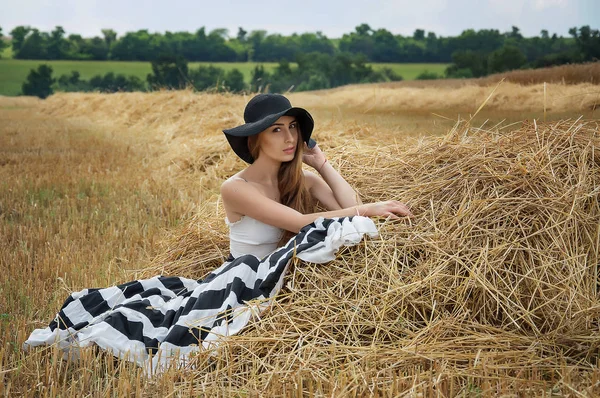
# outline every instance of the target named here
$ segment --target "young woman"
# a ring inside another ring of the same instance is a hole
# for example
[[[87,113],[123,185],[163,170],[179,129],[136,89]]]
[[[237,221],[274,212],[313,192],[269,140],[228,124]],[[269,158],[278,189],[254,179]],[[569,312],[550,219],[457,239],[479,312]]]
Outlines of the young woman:
[[[391,201],[363,204],[354,190],[332,166],[318,146],[308,147],[314,124],[312,117],[305,109],[292,107],[288,99],[278,94],[259,94],[251,99],[247,105],[244,114],[245,124],[224,132],[232,148],[249,166],[224,182],[221,187],[221,193],[230,231],[230,250],[233,258],[246,254],[262,257],[273,251],[278,245],[305,226],[320,217],[328,218],[342,216],[382,216],[395,218],[412,215],[406,205],[397,201]],[[320,176],[302,169],[303,162],[315,169]],[[329,211],[314,213],[316,202]]]
[[[341,246],[357,244],[364,235],[376,236],[376,227],[368,217],[350,217],[355,215],[399,217],[411,215],[407,207],[396,201],[362,204],[356,193],[329,163],[318,147],[307,148],[313,128],[313,119],[306,110],[292,107],[287,99],[280,95],[262,94],[253,98],[245,108],[245,125],[224,131],[234,151],[251,165],[223,183],[221,190],[230,230],[231,256],[225,263],[199,281],[175,276],[158,276],[101,289],[85,289],[71,294],[48,327],[34,330],[24,344],[24,348],[55,344],[69,355],[77,356],[80,348],[95,344],[121,358],[133,361],[153,372],[171,364],[184,365],[192,354],[214,348],[223,337],[235,334],[244,328],[253,315],[265,309],[281,288],[288,266],[293,258],[319,263],[331,261]],[[315,168],[322,178],[313,173],[302,171],[302,161]],[[316,201],[329,211],[314,213]]]

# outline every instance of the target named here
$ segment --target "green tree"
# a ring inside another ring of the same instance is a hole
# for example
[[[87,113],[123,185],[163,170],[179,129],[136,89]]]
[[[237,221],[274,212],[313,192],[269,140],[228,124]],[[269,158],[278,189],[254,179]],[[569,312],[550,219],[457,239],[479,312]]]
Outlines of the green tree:
[[[51,32],[47,42],[46,55],[47,53],[47,59],[56,60],[65,59],[68,51],[69,44],[65,37],[65,33],[64,29],[60,26],[56,26],[56,28]]]
[[[86,81],[80,78],[80,73],[77,71],[72,71],[70,75],[64,74],[60,76],[57,80],[57,90],[65,92],[87,92],[92,90],[91,85]]]
[[[425,70],[418,75],[416,76],[416,80],[435,80],[440,78],[440,77],[437,73],[428,71],[429,70]]]
[[[201,91],[210,90],[214,90],[219,91],[223,85],[224,75],[223,69],[211,65],[207,66],[200,66],[196,69],[191,70],[189,74],[189,80],[195,90]]]
[[[413,34],[413,39],[419,41],[425,40],[425,30],[421,29],[416,29]]]
[[[103,75],[96,75],[90,79],[89,84],[92,90],[108,93],[121,92],[143,91],[145,88],[143,81],[136,76],[130,76],[128,77],[122,74],[114,74],[112,71]]]
[[[158,49],[153,46],[153,36],[157,36],[148,32],[148,30],[139,30],[136,32],[128,32],[119,40],[115,42],[111,49],[111,58],[117,60],[148,61],[155,60]]]
[[[262,92],[268,83],[270,79],[270,75],[266,70],[265,72],[264,66],[259,64],[255,66],[251,73],[250,91],[254,92]]]
[[[49,36],[46,32],[40,32],[39,30],[34,28],[27,36],[15,57],[21,59],[48,59],[47,47]]]
[[[1,54],[6,47],[8,47],[8,44],[4,39],[2,31],[2,29],[0,26],[0,57],[1,59]]]
[[[373,33],[372,40],[373,38],[373,47],[372,60],[376,62],[395,62],[401,58],[401,48],[398,41],[391,32],[384,29],[379,29]]]
[[[339,48],[341,52],[356,53],[364,54],[367,58],[372,59],[375,44],[372,35],[373,31],[368,24],[361,24],[355,28],[355,32],[348,34],[344,34],[339,43]]]
[[[544,30],[537,37],[525,38],[517,27],[503,33],[494,29],[466,30],[456,37],[439,37],[433,33],[418,29],[410,36],[395,35],[385,29],[376,29],[366,24],[359,24],[354,31],[344,35],[336,45],[320,32],[295,34],[287,36],[259,31],[248,32],[239,26],[236,37],[229,37],[225,29],[216,29],[209,33],[203,26],[195,32],[179,32],[151,33],[147,30],[130,31],[120,38],[113,29],[103,29],[101,37],[83,38],[79,35],[71,35],[66,39],[62,27],[57,27],[51,32],[42,32],[27,26],[16,27],[11,33],[14,58],[24,59],[102,59],[153,61],[161,54],[171,54],[181,56],[190,61],[242,61],[277,62],[284,59],[292,63],[300,54],[319,53],[333,56],[339,53],[363,54],[369,62],[451,62],[458,58],[459,63],[452,66],[449,71],[462,76],[475,76],[488,73],[487,61],[491,54],[505,46],[516,47],[525,55],[528,65],[535,66],[552,65],[570,62],[592,61],[600,56],[599,33],[588,26],[569,30],[571,37],[561,37]],[[313,78],[314,86],[330,78],[329,73]],[[343,57],[336,60],[337,64],[346,62]],[[478,61],[472,58],[473,53],[482,59]],[[309,77],[303,77],[301,81],[308,81]]]
[[[39,65],[38,70],[32,69],[30,72],[22,86],[22,91],[23,95],[35,96],[44,99],[53,94],[52,86],[56,80],[52,76],[53,71],[51,67],[45,64]]]
[[[68,59],[86,59],[85,54],[84,56],[85,50],[86,45],[85,40],[81,35],[77,34],[70,34],[67,38],[68,43],[69,47],[68,52]]]
[[[335,46],[332,41],[319,31],[315,33],[304,33],[300,35],[293,34],[290,39],[293,43],[292,45],[297,48],[295,56],[299,53],[318,52],[333,55],[336,50]]]
[[[151,89],[165,88],[170,89],[182,89],[186,87],[188,83],[188,67],[187,62],[182,56],[166,55],[162,55],[152,62],[152,69],[153,73],[147,75],[147,81]]]
[[[241,27],[239,27],[238,30],[238,32],[236,37],[238,41],[242,43],[246,41],[246,36],[248,32]]]
[[[581,27],[578,29],[574,27],[569,29],[569,33],[574,39],[581,55],[581,59],[584,61],[589,61],[600,60],[600,31],[597,29],[592,29],[587,25]]]
[[[452,54],[452,58],[453,64],[446,69],[446,75],[449,77],[453,77],[457,78],[462,77],[481,77],[486,75],[488,71],[487,61],[488,60],[485,54],[469,50],[462,51],[457,51]]]
[[[370,35],[373,31],[371,27],[367,24],[364,24],[364,23],[355,28],[356,32],[359,36],[365,36]]]
[[[224,77],[224,84],[227,89],[232,92],[241,92],[245,90],[244,76],[237,68],[233,68],[226,73]]]
[[[523,53],[517,46],[506,45],[501,48],[493,52],[489,55],[487,63],[488,65],[488,73],[498,73],[521,68],[526,64],[527,60]]]
[[[81,48],[81,56],[86,59],[95,60],[107,60],[109,56],[109,47],[104,39],[96,36],[90,39],[85,39]]]
[[[28,34],[30,33],[31,29],[29,26],[16,26],[10,33],[12,40],[12,45],[13,55],[15,58],[19,58],[19,53]]]
[[[110,50],[110,46],[117,40],[117,33],[112,29],[101,29],[101,31],[103,35],[106,45]]]
[[[506,34],[506,36],[516,40],[518,41],[523,39],[523,37],[521,33],[519,28],[515,26],[512,26],[511,31]]]

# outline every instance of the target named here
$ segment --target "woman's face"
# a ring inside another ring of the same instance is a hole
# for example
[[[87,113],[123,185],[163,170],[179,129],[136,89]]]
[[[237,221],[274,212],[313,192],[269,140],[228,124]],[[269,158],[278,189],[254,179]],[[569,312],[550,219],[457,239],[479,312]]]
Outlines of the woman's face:
[[[259,152],[259,157],[265,156],[280,162],[287,162],[293,160],[295,155],[298,142],[299,133],[298,124],[294,116],[283,116],[268,128],[259,134],[258,138]]]

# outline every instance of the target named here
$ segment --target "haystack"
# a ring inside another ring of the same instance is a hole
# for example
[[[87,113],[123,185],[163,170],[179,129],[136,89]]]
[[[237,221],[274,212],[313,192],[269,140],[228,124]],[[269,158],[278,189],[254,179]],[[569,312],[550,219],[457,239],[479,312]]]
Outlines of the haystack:
[[[324,266],[295,261],[284,289],[270,309],[240,334],[224,340],[218,355],[199,355],[192,367],[204,392],[285,394],[288,389],[320,395],[373,394],[384,391],[386,396],[427,390],[448,396],[476,391],[492,394],[528,391],[533,394],[564,391],[574,383],[591,394],[599,388],[592,371],[597,365],[600,342],[598,275],[600,248],[600,133],[597,122],[568,120],[550,124],[529,123],[486,132],[460,123],[445,137],[427,138],[414,145],[364,143],[359,146],[346,145],[328,150],[331,160],[358,190],[364,202],[393,199],[408,203],[416,217],[411,221],[378,220],[381,237],[340,253],[336,260]],[[160,273],[199,277],[222,262],[227,253],[227,232],[217,195],[203,205],[194,219],[167,241],[167,251],[137,277]],[[220,167],[218,162],[204,168]]]

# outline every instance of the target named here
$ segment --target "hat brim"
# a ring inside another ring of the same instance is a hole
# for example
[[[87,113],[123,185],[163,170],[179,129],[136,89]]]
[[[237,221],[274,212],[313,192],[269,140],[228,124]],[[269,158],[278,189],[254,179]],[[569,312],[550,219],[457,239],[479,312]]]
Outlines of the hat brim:
[[[241,125],[231,129],[223,130],[228,141],[235,153],[243,160],[248,163],[253,163],[254,159],[250,153],[248,146],[248,137],[258,134],[271,126],[282,116],[294,116],[299,125],[303,141],[308,143],[310,139],[314,126],[314,121],[309,112],[302,108],[293,107],[268,116],[258,121]]]

